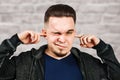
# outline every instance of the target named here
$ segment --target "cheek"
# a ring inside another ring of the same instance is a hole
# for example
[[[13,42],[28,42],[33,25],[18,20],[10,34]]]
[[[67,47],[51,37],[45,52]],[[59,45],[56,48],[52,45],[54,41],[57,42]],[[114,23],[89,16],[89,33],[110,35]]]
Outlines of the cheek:
[[[49,43],[53,43],[57,41],[57,37],[49,35],[46,37],[46,39],[48,42]]]
[[[70,37],[69,39],[68,37],[68,41],[71,45],[73,43],[74,39],[74,37]]]

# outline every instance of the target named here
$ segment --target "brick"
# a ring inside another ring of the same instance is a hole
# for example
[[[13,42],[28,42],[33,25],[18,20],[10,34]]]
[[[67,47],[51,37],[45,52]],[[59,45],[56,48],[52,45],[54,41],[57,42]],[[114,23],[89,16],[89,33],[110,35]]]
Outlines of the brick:
[[[119,12],[120,14],[120,4],[118,3],[114,4],[112,4],[105,7],[105,10],[107,14],[120,15]]]

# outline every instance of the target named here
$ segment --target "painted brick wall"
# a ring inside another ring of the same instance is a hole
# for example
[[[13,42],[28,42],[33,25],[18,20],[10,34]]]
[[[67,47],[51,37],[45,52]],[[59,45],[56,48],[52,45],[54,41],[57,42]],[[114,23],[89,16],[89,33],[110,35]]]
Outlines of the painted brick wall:
[[[5,39],[10,37],[16,33],[23,32],[21,31],[28,30],[41,31],[41,30],[43,26],[43,17],[46,10],[50,5],[58,3],[64,3],[70,5],[76,10],[77,14],[77,21],[76,28],[78,33],[83,34],[94,34],[102,39],[106,42],[111,44],[113,47],[116,55],[119,61],[120,61],[120,20],[120,0],[0,0],[0,42],[1,42]],[[40,46],[46,43],[45,39],[42,38],[40,43],[39,44],[29,45],[20,45],[15,53],[15,55],[17,55],[22,51],[30,50],[32,47],[39,48],[39,46]],[[92,55],[96,57],[96,51],[91,49],[86,49],[79,47],[79,40],[76,39],[73,45],[79,48],[83,51],[88,52]]]

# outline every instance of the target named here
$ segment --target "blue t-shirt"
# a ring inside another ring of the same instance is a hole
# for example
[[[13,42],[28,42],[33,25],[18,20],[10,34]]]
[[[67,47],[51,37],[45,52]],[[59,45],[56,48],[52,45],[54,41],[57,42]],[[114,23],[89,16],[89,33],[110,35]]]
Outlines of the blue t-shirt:
[[[58,60],[51,57],[45,54],[44,56],[45,60],[45,80],[82,80],[82,75],[76,60],[72,54],[71,54],[68,56],[62,59]]]

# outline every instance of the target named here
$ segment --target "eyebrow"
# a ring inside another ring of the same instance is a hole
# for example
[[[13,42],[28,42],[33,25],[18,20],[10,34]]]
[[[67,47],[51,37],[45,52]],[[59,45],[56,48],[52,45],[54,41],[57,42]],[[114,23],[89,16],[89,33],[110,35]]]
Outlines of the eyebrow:
[[[75,30],[73,29],[71,29],[66,32],[71,32]]]
[[[70,31],[74,31],[74,29],[69,29],[71,30],[67,30]]]
[[[73,32],[74,30],[75,29],[70,29],[66,32]],[[62,32],[56,31],[55,32],[53,31],[52,33],[56,33],[57,32],[61,33]]]

